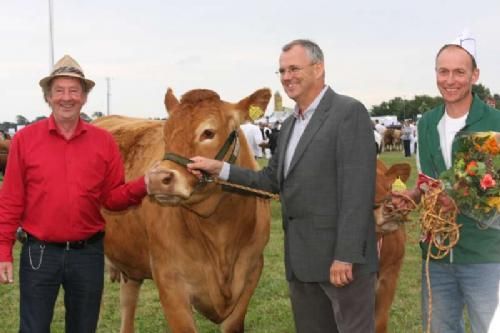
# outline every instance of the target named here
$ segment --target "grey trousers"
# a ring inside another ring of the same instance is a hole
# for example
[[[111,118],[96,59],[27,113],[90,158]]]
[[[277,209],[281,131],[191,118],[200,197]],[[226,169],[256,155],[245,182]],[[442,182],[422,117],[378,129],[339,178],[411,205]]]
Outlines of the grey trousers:
[[[327,332],[352,333],[370,333],[375,331],[374,327],[375,319],[375,295],[376,273],[358,276],[348,285],[344,287],[338,288],[328,282],[320,283],[307,283],[299,281],[295,279],[289,281],[290,296],[296,329],[297,333],[323,333]]]

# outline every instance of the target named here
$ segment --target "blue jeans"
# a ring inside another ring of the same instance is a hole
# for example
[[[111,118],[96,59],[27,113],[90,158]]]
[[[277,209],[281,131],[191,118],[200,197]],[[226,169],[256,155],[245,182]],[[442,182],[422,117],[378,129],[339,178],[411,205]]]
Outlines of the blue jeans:
[[[489,327],[498,324],[492,324],[494,315],[498,317],[499,298],[500,268],[500,263],[476,264],[453,264],[439,263],[430,261],[429,266],[432,296],[432,309],[431,332],[438,333],[465,333],[463,315],[464,307],[466,306],[471,325],[472,333],[487,333],[500,332],[500,328]],[[424,261],[422,267],[422,315],[424,332],[427,326],[428,302],[428,294]],[[497,317],[494,322],[499,322]]]
[[[60,286],[64,288],[65,322],[65,331],[69,333],[95,333],[97,325],[104,280],[104,264],[103,243],[102,239],[81,249],[69,249],[52,245],[43,246],[37,241],[28,240],[22,247],[19,272],[20,286],[20,333],[49,333],[55,305]]]

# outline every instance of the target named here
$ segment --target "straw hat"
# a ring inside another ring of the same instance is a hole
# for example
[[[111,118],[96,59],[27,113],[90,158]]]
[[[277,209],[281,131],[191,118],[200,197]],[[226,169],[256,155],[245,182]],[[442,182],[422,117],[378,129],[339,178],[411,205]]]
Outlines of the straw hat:
[[[39,84],[45,92],[47,91],[51,80],[57,77],[63,76],[64,77],[73,77],[78,78],[85,82],[86,87],[85,91],[89,91],[95,86],[95,82],[91,80],[85,78],[83,71],[80,66],[72,57],[68,55],[64,55],[54,66],[52,71],[50,75],[40,80]]]

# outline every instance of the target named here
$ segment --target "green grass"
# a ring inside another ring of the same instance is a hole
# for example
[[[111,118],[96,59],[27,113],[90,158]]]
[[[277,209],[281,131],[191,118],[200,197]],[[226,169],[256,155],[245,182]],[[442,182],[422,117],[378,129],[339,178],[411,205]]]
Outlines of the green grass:
[[[272,220],[270,240],[265,250],[265,264],[259,285],[251,301],[246,319],[246,332],[271,333],[294,332],[294,328],[289,299],[287,286],[284,275],[283,252],[283,235],[279,203],[272,202]],[[406,246],[406,255],[398,287],[396,298],[392,308],[389,331],[396,333],[406,333],[421,332],[420,323],[420,252],[417,242],[417,228],[414,221],[413,226],[408,226],[408,240]],[[136,331],[145,333],[170,331],[165,328],[166,324],[162,313],[157,291],[152,281],[146,281],[142,287],[139,305],[136,318]],[[16,276],[14,285],[0,286],[0,333],[13,333],[18,331],[18,304],[19,298],[17,272],[17,265],[20,247],[16,244],[15,251]],[[111,284],[106,277],[106,282],[101,311],[98,333],[119,332],[120,323],[118,289],[118,284]],[[389,165],[398,162],[409,162],[412,166],[412,176],[408,182],[408,186],[413,186],[415,179],[415,165],[414,158],[404,158],[402,152],[388,152],[382,154],[381,159]],[[52,329],[53,333],[64,332],[64,312],[61,294],[56,306]],[[217,326],[209,322],[197,314],[196,319],[200,332],[219,332]]]

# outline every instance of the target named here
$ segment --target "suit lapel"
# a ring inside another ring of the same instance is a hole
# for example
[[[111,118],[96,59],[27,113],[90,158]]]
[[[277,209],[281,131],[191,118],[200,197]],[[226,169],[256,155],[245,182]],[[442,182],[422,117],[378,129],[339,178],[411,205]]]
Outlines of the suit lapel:
[[[282,144],[283,149],[280,149],[280,152],[278,164],[278,180],[280,185],[282,181],[284,176],[284,166],[286,153],[290,136],[295,123],[295,118],[293,115],[288,117],[290,118],[282,124],[282,127],[280,133],[280,137],[281,135],[283,140],[284,144]]]
[[[331,88],[328,88],[320,102],[312,117],[304,131],[298,143],[291,161],[288,173],[290,173],[301,157],[314,136],[320,128],[328,114],[327,112],[330,108],[333,98],[335,94]]]

